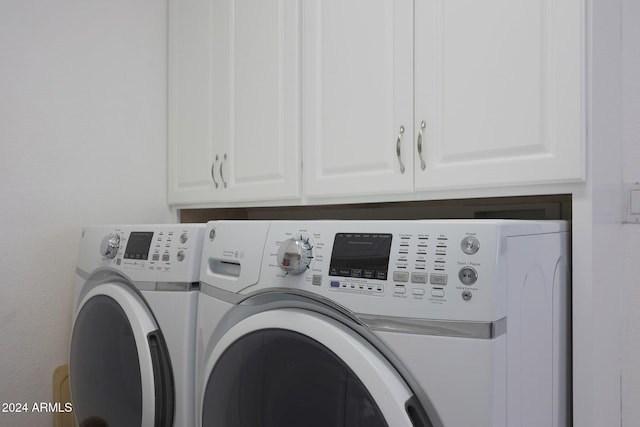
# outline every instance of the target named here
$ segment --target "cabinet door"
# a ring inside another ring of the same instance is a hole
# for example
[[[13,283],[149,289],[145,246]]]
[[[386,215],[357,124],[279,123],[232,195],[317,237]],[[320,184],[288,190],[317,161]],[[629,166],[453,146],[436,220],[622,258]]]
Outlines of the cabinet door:
[[[409,0],[304,0],[303,5],[303,124],[304,192],[306,196],[322,196],[383,193],[413,190],[412,124],[413,74],[413,2]]]
[[[198,203],[220,201],[281,199],[300,196],[300,100],[300,35],[299,2],[295,0],[190,0],[169,1],[169,203]]]
[[[212,138],[226,148],[219,153],[222,162],[219,168],[224,200],[251,200],[296,197],[300,196],[300,124],[299,106],[300,88],[300,35],[299,2],[292,0],[214,0],[212,72],[213,95]]]
[[[215,197],[215,185],[212,175],[215,150],[211,143],[211,129],[212,123],[210,67],[211,55],[211,0],[169,1],[168,101],[168,203],[182,203],[208,201]]]
[[[416,116],[414,120],[418,146],[421,141],[424,166],[416,153],[416,189],[448,188],[579,180],[584,179],[585,170],[584,147],[585,131],[584,100],[584,5],[582,0],[416,0],[415,21],[416,46],[415,53]],[[419,133],[423,121],[422,138]]]

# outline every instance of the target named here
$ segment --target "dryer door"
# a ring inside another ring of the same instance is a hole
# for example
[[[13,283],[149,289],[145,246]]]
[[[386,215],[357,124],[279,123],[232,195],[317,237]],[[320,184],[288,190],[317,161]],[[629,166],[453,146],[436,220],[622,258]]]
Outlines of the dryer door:
[[[288,308],[260,312],[244,319],[229,329],[219,340],[206,359],[205,372],[207,379],[203,385],[201,405],[202,427],[235,427],[246,426],[279,427],[324,427],[328,426],[405,427],[429,425],[417,416],[412,405],[412,393],[396,371],[382,355],[351,329],[329,317],[302,309]]]
[[[137,427],[171,427],[173,421],[174,397],[172,372],[164,339],[151,313],[142,298],[126,285],[118,283],[108,283],[92,289],[80,302],[74,322],[69,361],[71,390],[75,414],[80,424],[89,420],[100,426]]]

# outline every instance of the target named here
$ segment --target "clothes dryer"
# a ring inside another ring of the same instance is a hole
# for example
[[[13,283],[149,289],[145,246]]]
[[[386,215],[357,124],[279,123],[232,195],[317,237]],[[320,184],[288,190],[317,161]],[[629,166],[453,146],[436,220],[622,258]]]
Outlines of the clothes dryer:
[[[198,293],[198,280],[204,225],[178,224],[174,225],[121,225],[88,227],[84,229],[79,252],[74,300],[73,326],[69,362],[71,392],[76,416],[80,425],[91,420],[91,425],[119,427],[189,427],[194,425],[194,362],[195,328]]]
[[[264,427],[330,426],[453,427],[565,427],[569,425],[568,375],[569,371],[568,229],[565,222],[503,221],[220,221],[208,223],[203,250],[196,344],[196,425],[204,427],[237,427],[255,424]]]

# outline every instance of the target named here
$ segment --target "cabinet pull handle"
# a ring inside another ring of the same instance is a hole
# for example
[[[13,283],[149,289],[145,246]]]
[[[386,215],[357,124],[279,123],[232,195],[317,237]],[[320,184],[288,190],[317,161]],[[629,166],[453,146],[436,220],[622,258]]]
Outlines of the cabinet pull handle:
[[[216,163],[218,160],[218,155],[216,155],[211,167],[211,176],[214,183],[216,190],[219,186],[219,183],[216,181],[215,176],[215,167]]]
[[[423,146],[422,148],[423,142],[423,134],[425,127],[426,129],[426,124],[424,120],[420,122],[420,129],[418,134],[417,143],[417,149],[419,156],[421,165],[421,169],[424,170],[426,169],[426,163],[423,157]]]
[[[402,161],[401,156],[401,145],[402,139],[404,132],[405,131],[404,126],[400,126],[400,131],[397,138],[396,147],[396,153],[400,166],[400,170],[401,174],[405,174],[405,167]]]
[[[223,175],[223,166],[225,162],[227,160],[227,156],[226,152],[223,156],[223,158],[220,164],[220,166],[219,170],[221,179],[223,183],[224,188],[227,188],[227,183]]]

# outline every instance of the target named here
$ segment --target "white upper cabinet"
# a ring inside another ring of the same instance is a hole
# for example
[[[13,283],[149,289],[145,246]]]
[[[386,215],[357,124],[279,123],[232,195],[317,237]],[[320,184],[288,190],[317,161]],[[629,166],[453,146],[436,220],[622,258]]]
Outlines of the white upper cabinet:
[[[299,199],[305,203],[316,198],[375,196],[414,192],[427,199],[431,190],[513,186],[584,180],[585,176],[585,1],[579,0],[169,0],[169,202],[173,204]]]
[[[205,0],[182,2],[170,2],[169,99],[170,110],[169,115],[169,202],[177,203],[295,198],[300,196],[300,104],[300,35],[299,3],[291,0]]]
[[[582,0],[415,0],[415,111],[414,130],[416,134],[415,183],[416,190],[555,182],[585,179],[584,145],[585,133],[584,93],[585,89],[584,74],[584,5]]]
[[[211,200],[215,187],[211,176],[215,149],[212,143],[211,133],[212,121],[212,97],[210,73],[211,55],[211,2],[207,0],[195,0],[193,1],[169,1],[169,15],[168,110],[168,195],[169,203],[179,203]]]
[[[302,13],[303,53],[303,160],[304,194],[309,197],[404,192],[413,191],[413,104],[413,2],[409,0],[304,0]]]

